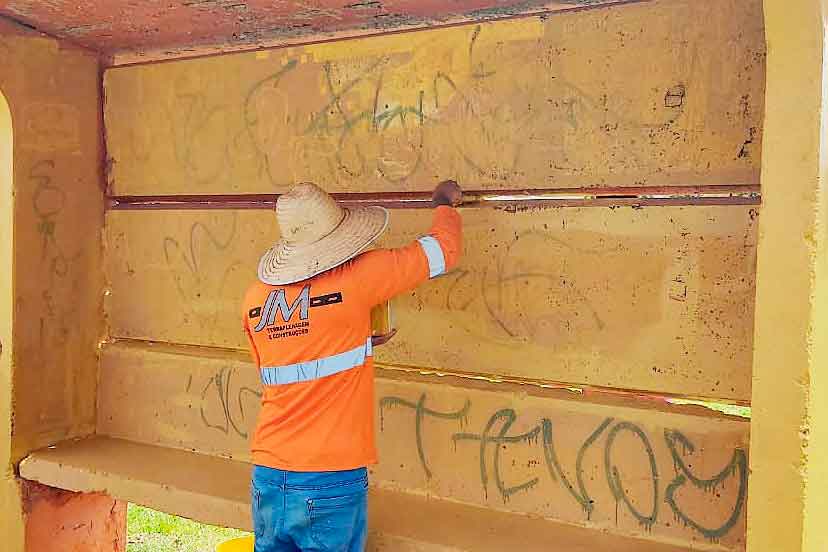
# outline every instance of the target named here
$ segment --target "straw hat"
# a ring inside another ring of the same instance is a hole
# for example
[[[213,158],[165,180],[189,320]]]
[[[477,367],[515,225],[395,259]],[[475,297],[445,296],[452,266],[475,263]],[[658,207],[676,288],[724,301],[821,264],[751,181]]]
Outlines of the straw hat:
[[[380,207],[348,209],[339,206],[331,196],[314,184],[303,182],[279,198],[276,208],[276,214],[282,237],[259,261],[258,278],[269,285],[285,285],[303,281],[340,265],[355,257],[377,239],[386,229],[388,222],[388,212]]]

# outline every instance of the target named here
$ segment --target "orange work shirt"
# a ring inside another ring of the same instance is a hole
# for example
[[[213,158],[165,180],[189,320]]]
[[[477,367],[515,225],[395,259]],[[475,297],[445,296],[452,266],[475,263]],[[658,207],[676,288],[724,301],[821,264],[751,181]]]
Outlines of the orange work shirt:
[[[274,286],[258,281],[249,288],[244,299],[244,326],[263,385],[262,407],[252,442],[252,455],[254,464],[289,471],[339,471],[359,468],[377,463],[374,424],[374,372],[371,343],[371,312],[374,307],[454,267],[460,258],[462,246],[461,218],[455,209],[443,206],[435,209],[433,224],[428,235],[402,248],[369,251],[338,267],[305,281],[284,286]]]

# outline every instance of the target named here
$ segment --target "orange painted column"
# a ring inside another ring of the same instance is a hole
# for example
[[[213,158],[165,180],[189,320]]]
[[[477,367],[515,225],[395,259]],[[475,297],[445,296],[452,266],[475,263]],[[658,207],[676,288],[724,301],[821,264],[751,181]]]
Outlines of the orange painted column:
[[[126,504],[99,493],[94,494],[74,493],[53,488],[30,482],[24,482],[22,486],[25,526],[25,552],[65,552],[72,551],[95,552],[124,552],[126,548]]]

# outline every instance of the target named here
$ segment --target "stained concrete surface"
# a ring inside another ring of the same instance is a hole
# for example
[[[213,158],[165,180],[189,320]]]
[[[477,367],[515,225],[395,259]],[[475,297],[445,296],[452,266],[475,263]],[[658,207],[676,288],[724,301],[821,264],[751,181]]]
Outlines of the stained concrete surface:
[[[113,54],[120,62],[139,61],[217,52],[320,37],[337,33],[353,34],[374,33],[439,24],[507,17],[537,11],[546,12],[615,3],[620,0],[456,0],[449,2],[434,0],[326,0],[315,2],[292,0],[275,2],[263,0],[175,0],[166,2],[121,0],[3,0],[0,4],[0,14],[50,34],[106,54]]]

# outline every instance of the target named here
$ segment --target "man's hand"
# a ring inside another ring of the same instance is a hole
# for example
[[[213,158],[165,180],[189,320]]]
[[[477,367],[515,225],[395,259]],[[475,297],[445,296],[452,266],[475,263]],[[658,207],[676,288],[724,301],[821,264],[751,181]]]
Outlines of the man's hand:
[[[463,199],[463,195],[462,190],[456,182],[451,180],[447,180],[438,184],[433,193],[432,200],[435,206],[442,206],[440,205],[456,207],[462,203]]]
[[[377,347],[385,344],[393,338],[397,334],[397,330],[395,329],[390,332],[386,334],[380,335],[376,335],[371,337],[372,347]]]

